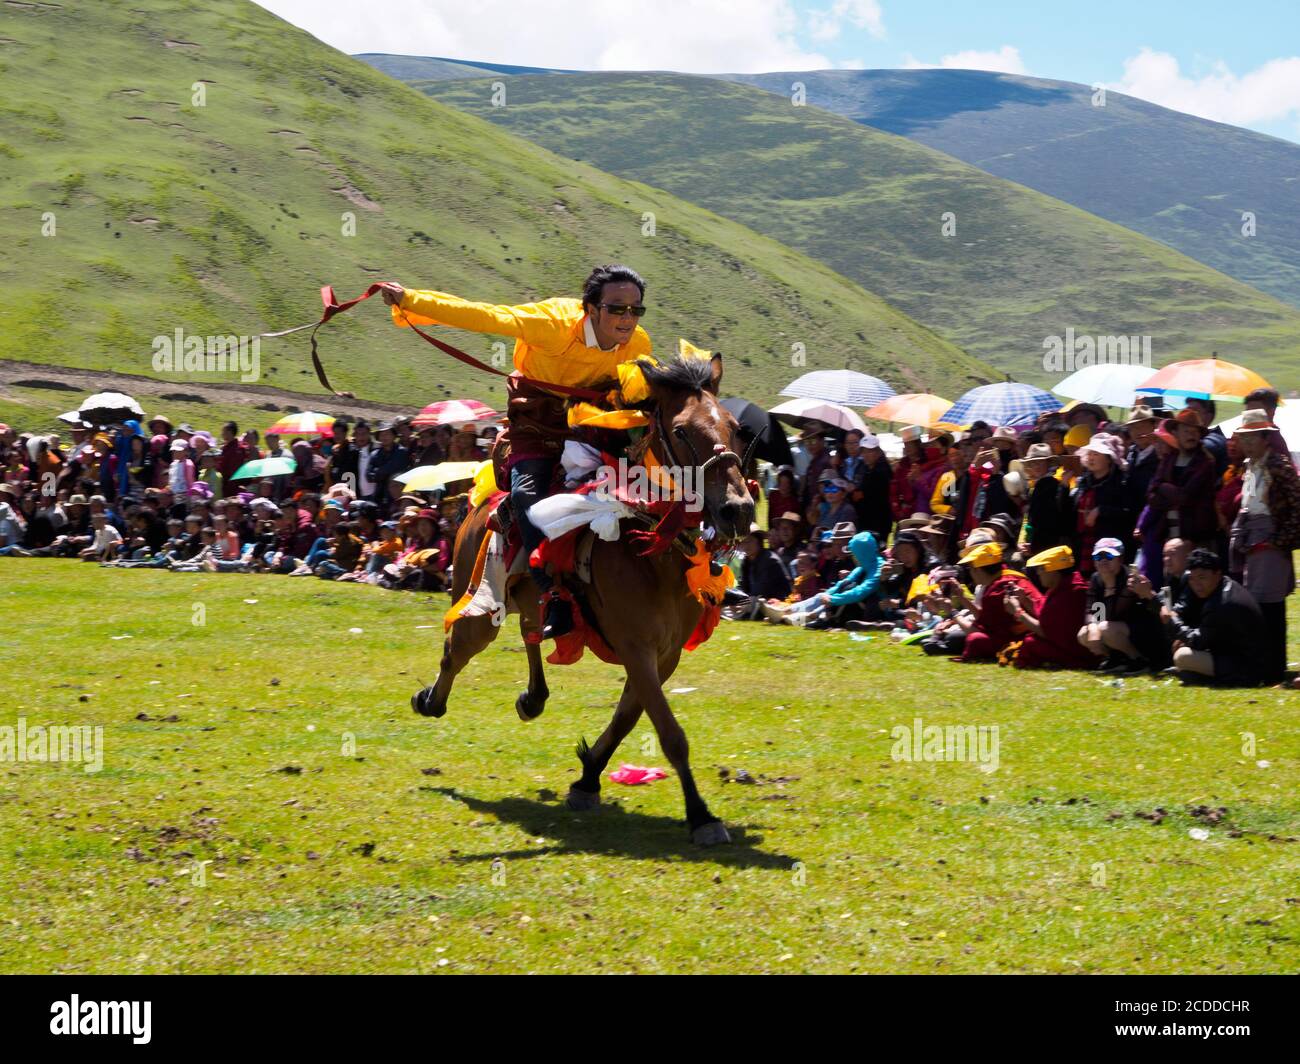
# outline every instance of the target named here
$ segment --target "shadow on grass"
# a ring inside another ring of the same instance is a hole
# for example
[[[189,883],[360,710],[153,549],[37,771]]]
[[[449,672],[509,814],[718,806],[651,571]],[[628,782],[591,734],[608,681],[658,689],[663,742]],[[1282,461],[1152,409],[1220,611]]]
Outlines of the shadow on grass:
[[[456,800],[474,812],[492,815],[504,823],[513,824],[531,836],[555,840],[556,845],[469,855],[453,855],[452,861],[471,863],[530,858],[548,854],[591,853],[654,859],[701,861],[734,867],[754,867],[790,870],[799,859],[759,849],[763,837],[755,832],[761,825],[727,824],[732,840],[728,845],[701,847],[691,843],[684,819],[630,812],[617,803],[607,803],[583,814],[569,810],[561,800],[543,801],[513,796],[489,802],[463,793],[453,787],[425,787],[420,790]]]

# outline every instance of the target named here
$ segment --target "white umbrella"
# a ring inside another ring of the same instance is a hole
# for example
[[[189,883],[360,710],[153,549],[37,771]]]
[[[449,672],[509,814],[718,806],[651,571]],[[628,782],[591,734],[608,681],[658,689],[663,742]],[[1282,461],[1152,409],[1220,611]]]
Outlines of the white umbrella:
[[[80,427],[84,424],[80,410],[74,410],[58,415],[57,420],[75,427]]]
[[[856,371],[845,369],[841,370],[822,370],[806,373],[790,383],[780,394],[784,396],[821,400],[838,404],[865,407],[873,407],[896,394],[893,388],[878,378]]]
[[[145,415],[143,410],[136,400],[123,393],[108,391],[95,394],[84,400],[79,408],[79,412],[84,420],[94,424],[103,425],[132,419],[143,420]]]
[[[845,430],[856,430],[866,434],[870,431],[861,417],[851,409],[838,403],[821,401],[815,399],[797,398],[788,401],[770,409],[769,413],[782,420],[797,426],[804,426],[810,421],[816,421]]]
[[[1146,366],[1118,364],[1098,364],[1081,369],[1065,378],[1052,388],[1053,392],[1064,397],[1103,406],[1128,408],[1134,405],[1136,389],[1153,375],[1151,368]]]

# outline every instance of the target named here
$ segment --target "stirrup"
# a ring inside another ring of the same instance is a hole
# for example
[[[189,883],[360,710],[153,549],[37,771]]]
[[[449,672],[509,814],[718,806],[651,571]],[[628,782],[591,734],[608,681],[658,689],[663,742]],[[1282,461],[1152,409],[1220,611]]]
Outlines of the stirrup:
[[[541,633],[541,640],[557,638],[574,631],[573,602],[553,589],[541,598],[544,611]]]

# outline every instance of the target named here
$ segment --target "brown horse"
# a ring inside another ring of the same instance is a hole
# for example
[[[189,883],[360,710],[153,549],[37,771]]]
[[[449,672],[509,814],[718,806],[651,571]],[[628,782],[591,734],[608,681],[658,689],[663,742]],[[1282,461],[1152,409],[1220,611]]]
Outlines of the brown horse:
[[[593,746],[578,744],[583,775],[569,787],[568,807],[582,811],[599,805],[602,773],[617,748],[645,711],[654,725],[663,750],[681,780],[687,821],[694,842],[706,845],[730,841],[724,824],[711,814],[697,788],[688,764],[688,741],[661,689],[673,672],[703,609],[687,589],[684,558],[674,550],[644,558],[625,537],[613,542],[597,539],[593,545],[588,601],[601,632],[622,663],[627,677],[613,719]],[[709,360],[681,359],[659,366],[643,364],[651,396],[650,446],[662,465],[693,471],[696,487],[717,543],[731,543],[748,532],[756,510],[744,476],[745,458],[738,456],[739,424],[716,399],[722,372],[721,356]],[[426,716],[443,716],[456,674],[494,639],[500,629],[489,615],[457,619],[444,643],[438,679],[411,698],[414,711]],[[465,591],[487,523],[486,507],[480,507],[462,525],[455,545],[452,599],[457,602]],[[526,642],[530,681],[515,703],[518,714],[525,722],[541,714],[548,696],[540,645]],[[538,631],[541,623],[536,587],[525,574],[508,588],[508,612],[518,612],[523,635]]]

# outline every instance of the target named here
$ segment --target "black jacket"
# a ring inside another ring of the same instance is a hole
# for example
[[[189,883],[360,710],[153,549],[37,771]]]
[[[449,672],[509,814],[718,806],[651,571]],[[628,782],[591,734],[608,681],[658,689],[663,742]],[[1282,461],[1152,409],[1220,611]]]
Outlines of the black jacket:
[[[1174,605],[1169,636],[1195,650],[1209,651],[1214,657],[1216,683],[1236,686],[1252,686],[1262,682],[1267,671],[1270,641],[1259,605],[1242,585],[1224,575],[1219,587],[1206,599],[1199,599],[1187,585]]]
[[[772,550],[763,548],[753,560],[747,559],[742,563],[739,587],[748,594],[763,599],[774,598],[783,599],[791,593],[792,583],[788,570]]]

